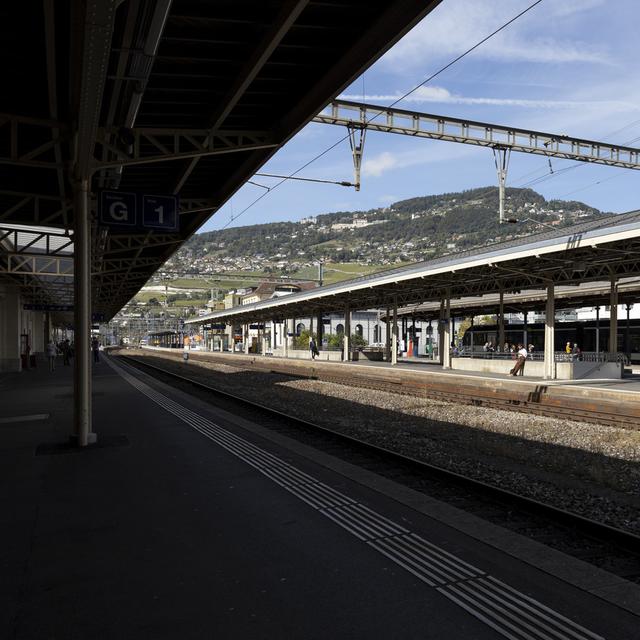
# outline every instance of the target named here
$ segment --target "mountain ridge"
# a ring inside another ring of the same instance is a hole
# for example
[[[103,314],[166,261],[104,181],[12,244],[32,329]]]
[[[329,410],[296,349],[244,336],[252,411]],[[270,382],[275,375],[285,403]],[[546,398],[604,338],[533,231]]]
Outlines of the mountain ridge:
[[[464,191],[422,196],[401,200],[388,206],[364,211],[342,211],[319,214],[293,222],[276,222],[204,232],[193,236],[165,266],[167,270],[176,270],[188,264],[199,272],[248,271],[294,274],[318,262],[354,262],[365,265],[388,265],[425,260],[449,253],[478,247],[489,243],[509,240],[540,231],[545,224],[560,228],[609,215],[578,201],[547,200],[532,189],[506,188],[505,208],[507,217],[519,219],[519,224],[498,224],[498,188],[484,187]]]

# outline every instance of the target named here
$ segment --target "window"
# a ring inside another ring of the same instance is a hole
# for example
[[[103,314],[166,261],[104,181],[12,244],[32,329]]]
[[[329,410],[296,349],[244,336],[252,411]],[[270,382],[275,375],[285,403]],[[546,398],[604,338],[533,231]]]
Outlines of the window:
[[[344,332],[344,326],[343,324],[340,324],[336,325],[336,333],[339,334],[343,334]]]
[[[355,328],[355,334],[359,336],[362,336],[363,334],[363,328],[361,324],[357,324]]]

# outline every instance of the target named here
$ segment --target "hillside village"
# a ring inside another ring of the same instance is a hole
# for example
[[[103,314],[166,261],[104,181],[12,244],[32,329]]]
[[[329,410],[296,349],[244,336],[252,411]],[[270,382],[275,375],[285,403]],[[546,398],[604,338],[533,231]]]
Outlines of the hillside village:
[[[179,319],[202,314],[231,300],[239,304],[262,286],[283,276],[299,282],[318,278],[318,262],[324,263],[325,284],[411,263],[543,231],[549,227],[562,227],[603,217],[603,213],[582,203],[546,199],[531,189],[507,189],[507,216],[519,220],[517,224],[498,224],[498,188],[488,187],[461,192],[417,197],[366,211],[328,213],[304,218],[297,222],[280,222],[227,229],[197,234],[168,261],[116,317],[116,323],[125,323],[139,338],[150,332],[179,327]]]
[[[517,224],[498,225],[498,190],[494,186],[461,192],[419,197],[397,202],[387,207],[363,211],[330,213],[305,218],[297,222],[280,222],[207,232],[196,235],[165,265],[166,272],[185,276],[247,271],[278,275],[295,275],[321,261],[386,266],[424,260],[494,242],[504,241],[544,230],[544,225],[562,227],[604,215],[599,211],[580,202],[547,200],[531,189],[507,189],[507,216],[519,220]],[[158,280],[164,276],[159,271]]]

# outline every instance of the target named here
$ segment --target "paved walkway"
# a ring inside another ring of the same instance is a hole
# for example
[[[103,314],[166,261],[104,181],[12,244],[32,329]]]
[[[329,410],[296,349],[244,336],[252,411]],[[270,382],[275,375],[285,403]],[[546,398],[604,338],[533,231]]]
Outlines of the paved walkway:
[[[461,514],[458,528],[445,524],[443,513],[458,513],[432,500],[411,497],[412,505],[384,490],[390,483],[277,436],[131,370],[103,362],[94,367],[94,422],[100,445],[80,451],[64,446],[72,427],[71,370],[63,367],[51,374],[41,368],[0,377],[0,464],[2,515],[0,637],[19,639],[155,638],[278,639],[438,638],[479,640],[512,637],[514,627],[534,638],[573,638],[632,638],[638,629],[639,617],[606,601],[637,597],[622,580],[577,565],[573,570],[581,589],[496,549],[495,539],[505,536],[489,527],[495,542],[483,542],[459,532],[465,522],[476,532],[484,526]]]
[[[514,377],[506,374],[480,372],[455,369],[443,369],[439,363],[419,358],[403,358],[398,361],[397,369],[402,370],[422,372],[426,371],[451,376],[461,376],[484,379],[508,380],[513,381]],[[619,379],[551,380],[545,380],[544,384],[548,386],[591,386],[599,388],[618,389],[627,391],[640,392],[640,371],[632,376]],[[360,360],[350,364],[362,366],[385,367],[392,367],[389,363],[376,361]],[[521,381],[541,382],[542,378],[524,375],[516,378]],[[512,360],[505,360],[505,368],[512,364]]]

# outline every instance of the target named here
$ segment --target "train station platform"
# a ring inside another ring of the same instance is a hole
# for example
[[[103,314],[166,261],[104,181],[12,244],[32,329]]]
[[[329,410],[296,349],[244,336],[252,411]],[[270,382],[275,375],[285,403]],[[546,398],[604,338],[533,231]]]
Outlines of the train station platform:
[[[454,369],[446,369],[438,362],[423,358],[400,358],[396,367],[402,371],[407,371],[437,373],[445,376],[464,377],[480,380],[485,379],[510,381],[516,383],[543,383],[548,386],[561,387],[591,387],[640,393],[640,369],[634,370],[632,375],[620,379],[604,378],[591,378],[567,380],[560,379],[552,380],[543,380],[540,376],[526,375],[526,364],[525,368],[525,375],[515,378],[509,375],[509,370],[513,365],[513,360],[506,360],[502,361],[504,373]],[[391,367],[390,363],[364,360],[360,360],[351,364],[366,367]]]
[[[335,362],[297,358],[289,358],[225,352],[213,352],[198,350],[189,352],[190,360],[215,360],[243,366],[249,363],[257,367],[273,368],[297,371],[302,375],[317,372],[351,373],[357,376],[368,376],[400,383],[461,388],[468,390],[477,389],[488,389],[527,395],[543,391],[545,396],[587,398],[597,401],[619,402],[640,407],[640,375],[636,373],[622,379],[594,378],[579,380],[544,380],[538,377],[528,375],[513,377],[508,372],[514,361],[504,360],[504,373],[494,373],[445,369],[439,362],[424,358],[399,358],[396,366],[384,361],[362,360],[343,362]],[[183,359],[183,350],[152,347],[144,347],[143,351],[148,353],[159,352],[177,359]]]
[[[72,369],[59,366],[53,374],[43,367],[0,376],[0,437],[3,543],[0,548],[3,578],[0,590],[0,636],[14,639],[161,638],[441,638],[460,639],[519,638],[626,639],[637,637],[640,609],[639,587],[488,523],[255,425],[174,389],[106,357],[93,367],[93,414],[98,443],[79,450],[66,445],[72,423]]]

